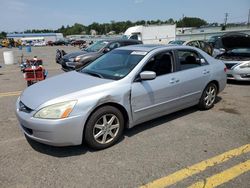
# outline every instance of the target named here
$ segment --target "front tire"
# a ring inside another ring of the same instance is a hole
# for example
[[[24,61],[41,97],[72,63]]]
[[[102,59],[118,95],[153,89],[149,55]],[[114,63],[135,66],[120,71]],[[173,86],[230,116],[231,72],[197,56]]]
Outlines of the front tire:
[[[124,126],[124,118],[121,112],[116,108],[112,106],[103,106],[95,111],[90,117],[86,125],[84,135],[84,139],[89,147],[96,149],[103,149],[109,147],[113,145],[118,141],[121,136],[123,132]]]
[[[205,89],[204,90],[202,95],[200,99],[199,105],[198,105],[201,110],[206,110],[211,109],[214,105],[217,95],[218,88],[217,88],[216,84],[212,83],[209,83]]]

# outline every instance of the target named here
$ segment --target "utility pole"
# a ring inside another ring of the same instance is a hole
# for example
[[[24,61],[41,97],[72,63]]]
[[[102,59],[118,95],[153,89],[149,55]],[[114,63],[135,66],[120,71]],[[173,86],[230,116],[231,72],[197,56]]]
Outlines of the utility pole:
[[[222,30],[226,30],[227,20],[228,22],[228,15],[230,14],[226,13],[225,14],[224,25],[222,29]]]
[[[184,27],[183,29],[184,25],[184,14],[182,14],[182,35],[184,32]]]
[[[248,23],[247,24],[249,28],[250,26],[250,10],[249,8],[248,19]]]
[[[225,14],[225,23],[224,21],[225,28],[227,23],[228,17],[228,15],[230,14],[226,13]]]

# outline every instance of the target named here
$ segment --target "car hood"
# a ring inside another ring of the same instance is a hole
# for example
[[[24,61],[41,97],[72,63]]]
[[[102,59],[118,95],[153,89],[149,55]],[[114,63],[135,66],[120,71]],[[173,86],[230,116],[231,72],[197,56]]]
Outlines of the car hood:
[[[83,51],[80,51],[69,53],[63,56],[64,59],[68,59],[78,57],[76,56],[87,54],[88,52],[81,50]]]
[[[36,109],[37,108],[41,105],[51,100],[59,98],[64,96],[70,94],[83,91],[88,89],[112,82],[114,81],[112,80],[103,79],[74,71],[71,72],[65,73],[52,77],[48,79],[37,83],[31,86],[24,90],[20,97],[20,100],[28,107],[32,109]]]
[[[82,59],[90,57],[97,57],[101,55],[101,53],[99,52],[93,52],[79,51],[80,52],[76,52],[68,54],[63,57],[65,59],[76,58],[74,57],[80,56],[81,60]]]
[[[227,34],[222,36],[221,39],[221,40],[223,47],[226,51],[234,49],[245,48],[250,48],[250,36],[246,34],[240,33],[234,33],[232,34]]]

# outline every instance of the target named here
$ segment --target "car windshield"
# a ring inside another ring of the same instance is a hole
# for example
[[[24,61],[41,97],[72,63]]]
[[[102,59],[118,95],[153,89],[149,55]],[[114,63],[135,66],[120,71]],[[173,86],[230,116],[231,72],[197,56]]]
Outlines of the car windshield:
[[[81,70],[80,72],[94,76],[106,79],[118,80],[125,77],[142,59],[147,53],[147,52],[138,51],[124,50],[114,50],[102,56]]]
[[[122,39],[128,39],[130,37],[128,35],[124,35],[123,34]]]
[[[181,45],[186,41],[177,40],[175,41],[170,41],[169,44],[174,44]]]
[[[219,36],[213,36],[209,38],[208,41],[209,42],[214,42],[219,38],[221,37]]]
[[[107,41],[98,41],[96,42],[85,49],[84,50],[84,51],[91,52],[96,52],[100,50],[105,47],[108,43]]]

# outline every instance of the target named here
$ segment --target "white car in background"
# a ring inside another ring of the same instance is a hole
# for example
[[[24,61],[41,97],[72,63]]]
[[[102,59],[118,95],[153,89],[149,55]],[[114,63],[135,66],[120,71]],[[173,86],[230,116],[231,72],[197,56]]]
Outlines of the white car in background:
[[[46,42],[44,41],[40,41],[38,42],[34,42],[33,46],[46,46]]]
[[[246,34],[240,33],[230,33],[220,37],[217,42],[222,44],[222,48],[219,49],[224,52],[216,56],[215,58],[223,61],[225,64],[227,68],[227,78],[231,80],[248,81],[250,81],[250,36]]]

